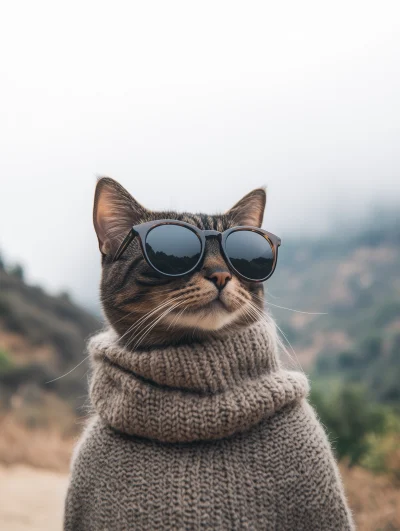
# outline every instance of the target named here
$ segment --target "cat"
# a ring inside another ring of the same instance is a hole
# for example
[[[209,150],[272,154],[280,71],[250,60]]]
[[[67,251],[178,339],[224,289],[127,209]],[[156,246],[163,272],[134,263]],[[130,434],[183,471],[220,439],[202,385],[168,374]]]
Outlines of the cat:
[[[224,214],[211,215],[148,210],[135,199],[117,181],[104,177],[98,180],[95,195],[93,219],[102,257],[101,300],[104,313],[111,326],[117,331],[125,345],[137,348],[153,345],[178,344],[184,342],[200,341],[206,338],[219,337],[239,328],[247,326],[260,319],[264,305],[264,289],[262,283],[246,281],[235,275],[228,267],[222,255],[219,242],[214,239],[207,240],[204,259],[199,269],[180,278],[165,277],[150,267],[145,260],[137,240],[133,241],[120,259],[114,262],[113,257],[117,249],[133,225],[158,219],[172,219],[187,222],[201,229],[223,231],[235,226],[244,225],[261,227],[266,203],[266,193],[264,188],[255,189],[246,195]],[[222,280],[222,289],[216,285]]]
[[[88,349],[92,369],[89,392],[93,415],[74,452],[65,506],[64,531],[200,529],[354,530],[338,470],[325,433],[306,398],[310,386],[304,374],[282,369],[273,326],[265,326],[263,280],[273,273],[278,252],[271,261],[265,252],[251,252],[263,219],[266,197],[264,189],[253,190],[223,215],[213,215],[152,211],[143,207],[117,182],[104,177],[97,184],[94,208],[94,222],[102,255],[101,299],[110,326],[89,340]],[[163,222],[154,229],[153,220],[187,221],[194,228]],[[269,233],[269,237],[258,240],[265,250],[266,241],[279,247],[280,239]],[[219,233],[235,226],[243,227],[221,237]],[[188,250],[188,228],[195,245]],[[169,277],[165,274],[181,274],[187,272],[183,277]],[[258,272],[268,262],[271,269]],[[167,264],[173,265],[173,273],[166,271]],[[154,256],[164,268],[155,267]],[[198,229],[219,232],[205,234]]]

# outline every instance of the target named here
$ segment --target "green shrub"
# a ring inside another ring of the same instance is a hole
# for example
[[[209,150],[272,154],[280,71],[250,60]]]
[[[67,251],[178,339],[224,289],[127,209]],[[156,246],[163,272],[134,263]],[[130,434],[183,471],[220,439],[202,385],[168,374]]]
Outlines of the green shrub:
[[[369,434],[368,439],[369,449],[362,459],[360,464],[364,467],[376,473],[382,473],[389,474],[392,479],[396,484],[400,484],[400,416],[393,411],[387,414],[385,430],[383,434]]]
[[[360,356],[353,352],[349,352],[345,351],[338,354],[336,362],[339,370],[347,371],[356,369],[360,362]]]
[[[373,362],[379,358],[382,353],[383,341],[381,335],[377,334],[367,336],[361,343],[360,350],[364,363],[369,363]]]
[[[0,349],[0,372],[2,373],[11,370],[13,366],[12,360],[6,351],[2,349]]]
[[[385,432],[387,425],[388,410],[383,406],[374,403],[370,401],[364,388],[354,384],[340,385],[329,393],[324,393],[317,387],[311,392],[311,401],[315,407],[320,418],[327,431],[339,459],[347,458],[350,466],[358,464],[365,458],[371,448],[371,434],[379,435]]]

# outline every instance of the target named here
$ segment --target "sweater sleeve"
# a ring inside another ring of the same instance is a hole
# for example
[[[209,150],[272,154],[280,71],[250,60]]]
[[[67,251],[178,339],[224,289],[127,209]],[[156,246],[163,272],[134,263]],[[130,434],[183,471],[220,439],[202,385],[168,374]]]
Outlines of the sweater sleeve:
[[[289,520],[293,520],[290,529],[313,531],[353,531],[355,528],[345,495],[339,471],[326,434],[313,409],[307,402],[303,402],[296,416],[300,416],[299,423],[293,432],[294,438],[291,455],[295,460],[293,477],[288,485],[295,493],[291,504]]]

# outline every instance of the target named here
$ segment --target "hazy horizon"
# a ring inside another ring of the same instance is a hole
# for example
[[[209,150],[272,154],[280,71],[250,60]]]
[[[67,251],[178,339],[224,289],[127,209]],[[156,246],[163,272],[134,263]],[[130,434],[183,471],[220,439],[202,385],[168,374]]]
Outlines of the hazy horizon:
[[[23,263],[29,280],[53,292],[68,289],[76,300],[87,305],[96,301],[100,269],[97,243],[91,220],[95,175],[108,175],[120,181],[140,202],[153,209],[171,208],[209,212],[224,211],[252,188],[267,184],[269,195],[264,227],[282,237],[322,234],[335,225],[350,226],[361,222],[374,208],[396,208],[400,203],[400,5],[394,1],[379,5],[366,2],[324,4],[313,2],[268,5],[264,3],[245,8],[229,3],[195,5],[177,2],[106,7],[100,3],[70,4],[63,12],[51,2],[6,4],[0,26],[0,41],[5,51],[0,70],[0,180],[0,249],[9,261]]]

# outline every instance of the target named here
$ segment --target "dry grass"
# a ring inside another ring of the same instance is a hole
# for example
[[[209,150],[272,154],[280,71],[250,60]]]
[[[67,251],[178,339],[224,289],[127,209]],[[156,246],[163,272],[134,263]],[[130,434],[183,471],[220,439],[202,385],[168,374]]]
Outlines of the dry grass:
[[[2,328],[1,323],[0,324],[0,349],[12,354],[12,360],[14,365],[21,366],[31,363],[40,363],[57,368],[58,366],[57,352],[53,346],[44,344],[38,345],[33,345],[28,342],[25,337],[20,334]]]
[[[364,469],[356,467],[351,469],[342,466],[341,470],[348,499],[357,523],[357,529],[361,531],[391,531],[400,530],[400,489],[392,482],[388,476],[377,476]]]
[[[19,423],[11,415],[6,415],[0,419],[0,463],[7,465],[24,464],[37,468],[41,468],[64,472],[68,471],[69,463],[72,450],[76,438],[63,436],[61,432],[55,429],[45,429],[41,428],[31,429]]]

